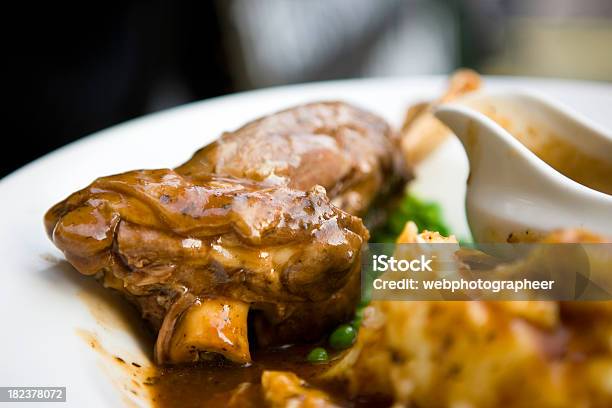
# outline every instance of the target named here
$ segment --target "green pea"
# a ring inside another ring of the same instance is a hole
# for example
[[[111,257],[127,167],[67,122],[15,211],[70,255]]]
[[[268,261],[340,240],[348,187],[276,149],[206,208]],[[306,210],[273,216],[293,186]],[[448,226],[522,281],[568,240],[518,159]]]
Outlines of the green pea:
[[[359,303],[358,307],[364,307],[370,304],[372,295],[372,288],[371,283],[374,279],[372,277],[371,282],[368,282],[368,284],[362,294],[362,297]]]
[[[351,325],[354,329],[358,330],[361,325],[364,315],[364,307],[358,307],[356,310],[355,315],[352,321],[351,320]]]
[[[323,348],[321,347],[317,347],[313,349],[312,349],[307,356],[307,361],[313,363],[324,362],[328,360],[329,358],[327,351]]]
[[[343,324],[333,331],[329,339],[329,343],[331,347],[338,350],[345,349],[349,347],[355,342],[356,336],[356,331],[354,327],[349,324]]]

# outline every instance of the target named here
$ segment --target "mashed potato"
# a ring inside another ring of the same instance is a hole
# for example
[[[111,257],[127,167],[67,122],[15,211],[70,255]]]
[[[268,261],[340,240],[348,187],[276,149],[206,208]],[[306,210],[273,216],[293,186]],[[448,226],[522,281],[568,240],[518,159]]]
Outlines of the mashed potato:
[[[410,302],[378,301],[368,306],[356,345],[342,360],[323,376],[323,380],[343,383],[352,395],[383,394],[391,396],[398,407],[612,407],[612,302],[504,302],[456,301],[434,302],[414,301]],[[550,235],[546,240],[550,242],[580,242],[597,240],[594,236],[578,231],[565,231]],[[428,232],[417,235],[413,226],[409,226],[401,237],[402,243],[436,239],[446,243],[449,239]]]

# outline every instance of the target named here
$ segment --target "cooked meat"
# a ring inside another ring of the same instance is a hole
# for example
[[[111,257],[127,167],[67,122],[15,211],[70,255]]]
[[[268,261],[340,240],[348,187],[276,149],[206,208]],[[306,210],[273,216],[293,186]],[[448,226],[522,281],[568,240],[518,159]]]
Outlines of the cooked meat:
[[[155,353],[157,363],[176,363],[209,358],[218,353],[238,363],[250,362],[248,327],[252,323],[254,339],[261,345],[315,339],[337,322],[350,316],[359,295],[359,252],[370,235],[360,219],[334,206],[332,202],[355,214],[363,213],[395,172],[394,139],[388,126],[379,118],[342,103],[320,103],[294,108],[251,123],[199,151],[191,160],[174,170],[141,170],[100,178],[53,207],[45,216],[47,232],[69,261],[83,274],[96,276],[106,286],[120,291],[140,308],[144,317],[159,331]]]
[[[307,383],[292,372],[280,371],[265,371],[262,375],[262,385],[265,401],[269,408],[338,408],[340,405],[333,403],[331,397],[324,392],[315,388],[310,387]]]
[[[483,408],[490,407],[612,407],[612,302],[501,301],[497,302],[468,301],[456,302],[413,301],[407,302],[377,301],[366,308],[357,343],[337,364],[322,376],[322,380],[344,384],[349,395],[383,394],[392,397],[397,407],[411,407],[415,406],[442,407],[462,406]],[[544,242],[603,242],[607,240],[579,230],[553,232],[545,238]],[[426,237],[408,233],[404,238],[408,242],[426,241]]]
[[[82,273],[101,277],[105,285],[121,291],[142,307],[144,316],[160,329],[156,354],[157,361],[185,361],[188,348],[219,352],[238,362],[249,362],[247,342],[246,316],[248,304],[270,316],[284,334],[283,321],[291,318],[300,308],[327,301],[343,289],[358,270],[358,254],[368,235],[360,220],[332,206],[321,186],[304,193],[284,186],[263,186],[258,183],[209,177],[207,181],[200,177],[197,183],[171,170],[131,172],[99,179],[50,210],[46,219],[49,234],[71,263]],[[193,340],[188,337],[180,345],[169,338],[182,331],[180,325],[198,326],[198,315],[201,323],[216,329],[201,332],[216,338]],[[300,324],[291,335],[312,328]],[[203,318],[200,309],[218,315]],[[170,351],[170,346],[178,344],[182,351]],[[353,304],[345,304],[340,306],[348,311]],[[221,331],[221,324],[234,326]],[[339,317],[330,315],[331,321]]]
[[[293,188],[304,191],[315,185],[324,187],[335,205],[354,215],[363,215],[370,206],[375,198],[397,185],[394,181],[407,171],[397,152],[397,136],[383,119],[347,104],[338,102],[325,102],[303,105],[252,121],[236,131],[224,134],[215,142],[198,151],[188,162],[176,169],[179,173],[195,178],[211,174],[256,180],[269,184],[287,184]]]

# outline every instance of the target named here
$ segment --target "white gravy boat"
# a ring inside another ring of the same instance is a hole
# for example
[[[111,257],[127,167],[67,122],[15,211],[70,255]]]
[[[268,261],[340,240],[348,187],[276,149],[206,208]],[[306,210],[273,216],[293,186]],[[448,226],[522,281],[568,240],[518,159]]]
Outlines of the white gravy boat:
[[[470,164],[470,174],[467,184],[466,207],[468,221],[474,240],[480,243],[513,241],[517,238],[525,239],[536,238],[544,232],[560,228],[580,227],[607,236],[612,236],[612,132],[601,129],[580,116],[535,95],[504,93],[494,94],[476,93],[453,103],[442,105],[436,109],[435,115],[457,135],[465,148]]]

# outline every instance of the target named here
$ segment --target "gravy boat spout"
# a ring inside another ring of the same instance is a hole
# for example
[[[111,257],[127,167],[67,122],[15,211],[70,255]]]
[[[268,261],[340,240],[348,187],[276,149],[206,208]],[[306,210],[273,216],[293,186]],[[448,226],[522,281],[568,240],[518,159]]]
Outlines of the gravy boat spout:
[[[612,135],[601,130],[576,115],[543,99],[527,94],[505,94],[493,95],[477,94],[459,102],[440,106],[435,113],[436,117],[446,124],[459,138],[467,154],[470,167],[470,175],[467,182],[466,205],[467,218],[474,240],[479,243],[535,240],[546,232],[561,228],[582,228],[607,236],[612,236],[612,146]]]

